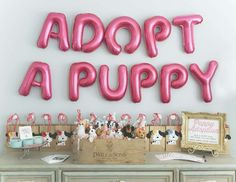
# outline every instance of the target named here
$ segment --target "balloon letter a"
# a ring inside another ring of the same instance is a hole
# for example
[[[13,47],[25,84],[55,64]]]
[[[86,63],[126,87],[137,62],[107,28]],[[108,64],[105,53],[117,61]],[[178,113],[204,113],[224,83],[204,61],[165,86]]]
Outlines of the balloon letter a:
[[[48,100],[52,97],[51,84],[51,77],[49,65],[45,63],[41,62],[33,62],[28,70],[28,71],[19,89],[19,94],[25,96],[29,95],[32,86],[34,86],[41,87],[42,91],[42,98],[46,100]],[[39,82],[34,79],[39,72],[41,75],[41,81]]]

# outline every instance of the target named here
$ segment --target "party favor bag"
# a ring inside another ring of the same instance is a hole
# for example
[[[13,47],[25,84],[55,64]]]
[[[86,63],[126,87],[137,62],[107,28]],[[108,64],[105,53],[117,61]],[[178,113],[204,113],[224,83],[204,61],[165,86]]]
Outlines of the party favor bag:
[[[56,148],[55,146],[56,151],[71,151],[72,149],[72,125],[68,124],[67,121],[67,116],[64,114],[59,112],[58,119],[59,124],[55,125],[55,129],[57,133],[56,142]]]
[[[181,151],[180,144],[182,136],[181,131],[180,118],[177,114],[173,113],[174,114],[170,114],[167,118],[166,133],[166,151],[174,152]]]
[[[56,138],[57,134],[54,126],[52,125],[51,120],[51,116],[48,114],[43,114],[43,116],[42,116],[45,122],[46,120],[47,122],[47,124],[43,124],[39,126],[40,133],[43,138],[44,143],[45,143],[41,148],[42,151],[55,151],[56,143]]]
[[[157,113],[154,113],[153,116],[153,120],[151,121],[150,130],[147,136],[150,140],[149,141],[149,148],[150,152],[161,152],[165,151],[166,141],[165,135],[166,127],[164,126],[162,126],[162,122],[161,121],[162,117],[161,114]]]
[[[11,139],[15,138],[19,138],[18,131],[19,133],[19,125],[20,121],[19,120],[19,116],[16,114],[14,114],[10,116],[7,121],[6,126],[6,144],[5,142],[6,146],[7,152],[14,152],[14,151],[18,152],[20,150],[18,149],[13,149],[9,147],[9,143]]]

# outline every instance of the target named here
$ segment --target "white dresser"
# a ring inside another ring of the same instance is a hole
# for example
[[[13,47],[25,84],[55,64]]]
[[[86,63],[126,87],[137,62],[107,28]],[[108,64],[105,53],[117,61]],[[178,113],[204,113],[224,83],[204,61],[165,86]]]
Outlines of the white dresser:
[[[236,161],[228,156],[221,156],[218,158],[207,157],[207,163],[203,164],[179,161],[171,161],[161,162],[156,159],[152,153],[147,154],[145,164],[135,165],[128,164],[126,165],[89,165],[75,164],[72,159],[69,159],[65,162],[61,164],[57,164],[49,165],[39,159],[42,157],[48,155],[48,153],[36,152],[32,152],[30,160],[26,160],[20,159],[21,153],[11,153],[0,156],[0,182],[150,182],[224,182],[235,182]]]

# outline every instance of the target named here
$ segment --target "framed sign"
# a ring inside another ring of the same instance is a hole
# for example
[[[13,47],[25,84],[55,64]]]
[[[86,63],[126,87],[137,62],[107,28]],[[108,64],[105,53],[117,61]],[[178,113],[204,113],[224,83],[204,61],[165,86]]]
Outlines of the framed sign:
[[[217,153],[222,152],[224,149],[224,139],[225,135],[224,130],[226,115],[222,113],[211,114],[209,113],[198,113],[182,112],[182,136],[181,147],[184,148],[188,149],[189,152],[192,153],[196,150],[209,151],[211,151],[213,155]]]

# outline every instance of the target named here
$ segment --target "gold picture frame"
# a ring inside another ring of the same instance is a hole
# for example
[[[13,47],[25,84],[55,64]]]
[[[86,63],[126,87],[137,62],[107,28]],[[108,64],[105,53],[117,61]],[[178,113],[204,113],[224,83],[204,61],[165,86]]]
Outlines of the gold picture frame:
[[[225,130],[224,128],[226,120],[226,114],[222,113],[213,113],[215,114],[202,112],[196,113],[186,112],[182,112],[182,135],[181,148],[187,149],[189,153],[193,153],[195,150],[208,151],[212,152],[212,156],[216,156],[224,150],[224,144]]]

